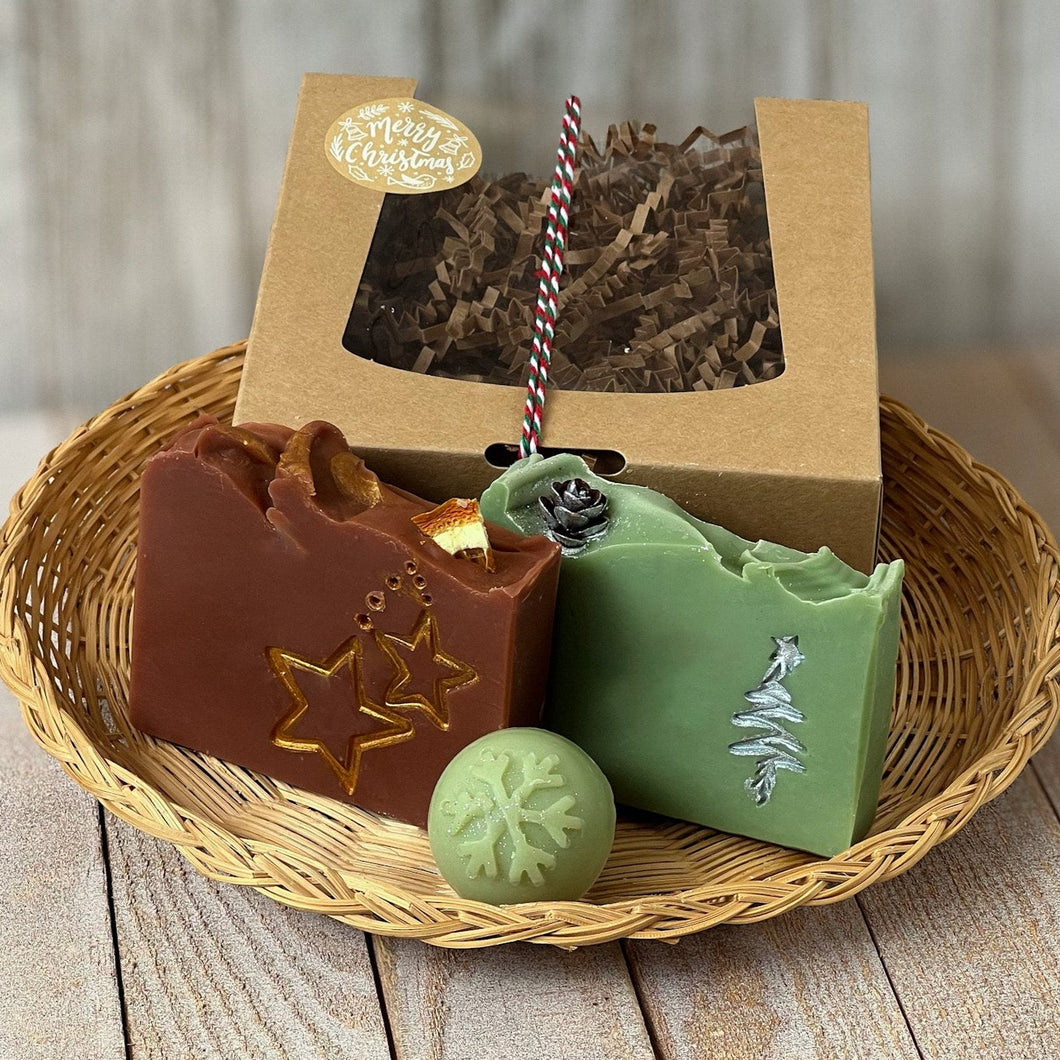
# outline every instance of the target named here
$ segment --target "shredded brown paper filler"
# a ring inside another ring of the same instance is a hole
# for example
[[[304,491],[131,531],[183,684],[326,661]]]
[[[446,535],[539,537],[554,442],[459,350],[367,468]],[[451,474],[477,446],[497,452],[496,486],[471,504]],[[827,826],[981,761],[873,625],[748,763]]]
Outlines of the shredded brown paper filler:
[[[602,151],[586,136],[582,140],[549,386],[572,391],[669,392],[718,389],[766,381],[784,370],[760,155],[754,131],[746,128],[717,137],[700,126],[680,145],[656,142],[654,125],[612,125]],[[390,366],[439,376],[511,385],[525,385],[549,184],[519,173],[490,182],[477,178],[458,188],[424,196],[387,196],[343,339],[347,350]]]

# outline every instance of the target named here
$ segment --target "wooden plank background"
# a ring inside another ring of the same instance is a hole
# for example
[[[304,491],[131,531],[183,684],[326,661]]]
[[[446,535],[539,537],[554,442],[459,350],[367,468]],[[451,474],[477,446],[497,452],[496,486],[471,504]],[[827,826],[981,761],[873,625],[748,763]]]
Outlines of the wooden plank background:
[[[680,138],[697,123],[727,129],[749,120],[754,94],[865,99],[870,103],[881,349],[1029,343],[1060,332],[1060,224],[1055,187],[1060,186],[1060,139],[1053,130],[1060,89],[1060,6],[1053,0],[783,0],[387,0],[152,0],[3,0],[0,17],[0,409],[98,407],[167,366],[247,334],[302,71],[415,74],[424,97],[466,119],[483,141],[490,171],[550,169],[562,97],[580,92],[590,133],[624,117],[655,121],[666,137]]]

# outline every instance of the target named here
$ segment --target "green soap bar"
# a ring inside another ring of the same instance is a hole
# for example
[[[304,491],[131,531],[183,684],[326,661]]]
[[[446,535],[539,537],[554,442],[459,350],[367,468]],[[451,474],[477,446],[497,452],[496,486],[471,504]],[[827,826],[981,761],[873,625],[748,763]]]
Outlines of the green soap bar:
[[[812,555],[763,541],[753,543],[693,517],[656,491],[597,478],[575,455],[531,456],[510,467],[483,495],[480,508],[487,519],[525,534],[547,534],[564,545],[545,724],[586,748],[607,775],[619,802],[818,854],[837,854],[865,835],[875,814],[894,691],[903,562],[878,565],[870,577],[847,566],[825,547]],[[591,489],[606,495],[606,510],[601,514]]]
[[[435,788],[428,815],[428,830],[431,849],[444,879],[463,897],[496,904],[536,901],[576,900],[591,886],[604,865],[613,843],[616,817],[614,799],[606,777],[583,749],[556,733],[536,728],[513,727],[483,736],[459,752],[446,767]]]

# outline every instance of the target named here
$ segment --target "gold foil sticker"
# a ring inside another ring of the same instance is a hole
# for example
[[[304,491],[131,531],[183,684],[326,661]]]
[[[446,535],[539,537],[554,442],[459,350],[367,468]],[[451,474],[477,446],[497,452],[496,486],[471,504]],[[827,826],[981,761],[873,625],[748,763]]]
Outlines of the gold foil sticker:
[[[399,97],[373,101],[343,113],[330,126],[324,142],[325,153],[331,166],[343,177],[362,186],[387,193],[416,194],[442,190],[463,184],[478,172],[482,161],[481,148],[474,134],[460,121],[416,99]]]

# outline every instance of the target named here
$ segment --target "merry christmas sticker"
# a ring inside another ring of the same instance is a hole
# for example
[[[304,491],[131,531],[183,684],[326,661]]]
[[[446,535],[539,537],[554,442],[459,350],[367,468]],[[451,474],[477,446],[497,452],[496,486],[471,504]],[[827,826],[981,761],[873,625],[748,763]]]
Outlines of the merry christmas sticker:
[[[463,123],[439,110],[413,98],[387,98],[361,105],[342,114],[331,125],[325,139],[325,152],[330,164],[344,178],[373,190],[401,194],[419,194],[458,186],[471,178],[481,167],[482,153],[476,137]]]

